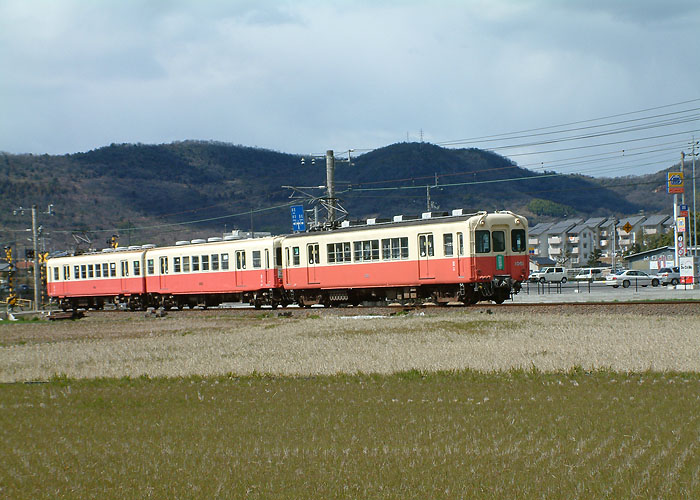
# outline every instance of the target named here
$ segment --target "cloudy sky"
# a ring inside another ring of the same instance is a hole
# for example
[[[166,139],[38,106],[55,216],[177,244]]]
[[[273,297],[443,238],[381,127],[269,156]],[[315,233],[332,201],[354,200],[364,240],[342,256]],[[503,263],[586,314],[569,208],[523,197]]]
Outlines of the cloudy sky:
[[[12,153],[73,153],[121,142],[161,143],[188,139],[215,140],[300,154],[371,149],[398,142],[423,140],[447,146],[490,148],[529,168],[614,176],[659,171],[678,159],[693,137],[700,138],[700,66],[698,62],[700,3],[696,0],[466,0],[462,1],[180,0],[0,0],[0,150]]]

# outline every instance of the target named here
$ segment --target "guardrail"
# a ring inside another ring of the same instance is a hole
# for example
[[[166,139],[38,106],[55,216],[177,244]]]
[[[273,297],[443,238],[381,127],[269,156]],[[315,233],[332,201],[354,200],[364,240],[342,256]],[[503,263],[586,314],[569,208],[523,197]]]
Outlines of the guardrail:
[[[564,290],[573,291],[576,293],[592,293],[597,291],[614,289],[611,285],[607,285],[605,280],[572,280],[565,283],[557,282],[534,282],[528,281],[523,284],[521,293],[542,295],[553,294],[561,294]],[[651,288],[654,286],[646,280],[630,279],[630,289],[637,291],[641,288]],[[659,284],[656,288],[662,288],[666,286]],[[619,288],[623,288],[622,283]]]

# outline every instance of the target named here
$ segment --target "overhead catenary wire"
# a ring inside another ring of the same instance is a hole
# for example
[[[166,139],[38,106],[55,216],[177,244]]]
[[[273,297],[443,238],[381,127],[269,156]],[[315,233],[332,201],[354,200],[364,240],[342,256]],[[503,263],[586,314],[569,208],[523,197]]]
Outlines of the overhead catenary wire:
[[[531,148],[536,146],[587,140],[685,124],[700,119],[700,114],[688,115],[700,109],[696,107],[683,110],[581,127],[563,129],[561,128],[613,119],[700,102],[700,98],[602,117],[549,126],[454,141],[436,142],[440,146],[457,145],[488,141],[492,142],[560,135],[564,133],[598,129],[630,123],[634,125],[596,132],[522,143],[488,146],[489,150],[496,151]],[[515,164],[502,167],[457,173],[437,174],[441,178],[460,175],[472,175],[489,171],[532,167],[533,176],[439,184],[441,188],[549,178],[566,175],[562,173],[549,173],[539,174],[534,171],[588,165],[582,172],[616,171],[630,168],[628,162],[623,166],[611,166],[600,164],[632,156],[629,151],[656,148],[662,145],[678,145],[679,141],[653,145],[629,147],[614,151],[531,163],[519,166]],[[555,153],[573,152],[588,149],[642,142],[700,132],[699,129],[603,143],[598,143],[539,151],[514,152],[508,157],[521,157]],[[188,221],[133,227],[129,231],[178,227],[222,220],[289,207],[299,201],[291,201],[283,204],[236,213]],[[397,186],[390,188],[365,188],[351,185],[339,194],[354,192],[425,189],[425,185]],[[362,185],[383,184],[395,182],[414,182],[434,177],[424,177],[376,181]],[[164,217],[214,208],[219,204],[171,214],[159,215]],[[90,231],[96,233],[120,231],[120,227]],[[643,153],[639,152],[637,156],[665,151],[660,148]],[[368,152],[373,148],[352,148],[356,152]],[[638,167],[656,164],[647,162],[632,165]],[[56,230],[55,233],[70,233],[76,230]],[[669,146],[669,153],[674,150]]]

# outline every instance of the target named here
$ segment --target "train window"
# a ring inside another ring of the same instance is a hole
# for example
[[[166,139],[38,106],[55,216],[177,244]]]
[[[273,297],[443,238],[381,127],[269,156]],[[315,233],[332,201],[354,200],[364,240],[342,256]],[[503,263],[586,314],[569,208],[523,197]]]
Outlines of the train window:
[[[179,257],[174,257],[173,259],[173,263],[174,273],[180,273],[181,271],[181,258]]]
[[[505,231],[492,231],[493,247],[493,252],[504,252],[506,247],[505,240]]]
[[[285,248],[286,254],[286,266],[289,267],[290,265],[290,258],[289,247]]]
[[[242,270],[246,269],[246,266],[245,251],[237,251],[235,252],[236,260],[236,267],[238,270]]]
[[[147,274],[149,275],[153,275],[155,271],[154,263],[154,259],[148,259],[147,262]]]
[[[308,244],[307,246],[308,260],[311,265],[320,263],[320,255],[319,244]]]
[[[293,261],[293,265],[295,266],[299,266],[300,264],[300,248],[298,247],[292,247]]]
[[[275,253],[275,265],[277,266],[281,266],[282,264],[282,249],[281,247],[277,247]]]
[[[256,250],[252,251],[252,260],[253,268],[257,269],[261,268],[261,251],[254,251]]]
[[[164,275],[168,274],[168,258],[166,257],[160,257],[159,261],[160,265],[160,275]]]
[[[197,256],[192,256],[192,271],[197,272],[200,270],[199,259],[199,257]]]
[[[357,242],[353,242],[354,252],[354,262],[358,262],[362,261],[362,242],[360,241],[355,241]]]
[[[201,258],[201,267],[202,271],[208,271],[209,269],[209,256],[207,255],[202,255]]]
[[[432,234],[427,234],[425,235],[419,235],[419,248],[420,256],[423,257],[430,256],[434,256],[434,243]]]
[[[74,265],[74,277],[75,279],[79,279],[80,277],[80,267],[76,265],[75,267]]]
[[[128,268],[128,261],[120,261],[121,267],[121,276],[124,277],[128,277],[129,273]]]
[[[80,268],[81,273],[81,277],[82,279],[86,279],[87,277],[87,269],[86,265],[81,265]]]
[[[109,265],[110,273],[110,277],[116,277],[116,263],[114,262],[110,262]]]
[[[109,277],[109,267],[108,263],[103,263],[102,266],[102,274],[105,278]]]
[[[525,252],[525,229],[515,229],[511,231],[511,235],[512,251],[515,252]]]
[[[53,269],[54,281],[58,281],[59,279],[59,269],[58,267],[54,267]]]
[[[459,232],[457,233],[458,245],[458,252],[460,256],[464,256],[464,240],[463,233]]]
[[[140,261],[136,260],[137,261],[133,261],[133,268],[134,276],[140,276]]]
[[[190,257],[188,256],[183,256],[182,259],[182,271],[185,272],[190,272]]]
[[[228,270],[229,268],[229,255],[226,253],[222,254],[221,255],[221,269],[224,270]]]
[[[94,268],[93,264],[89,264],[88,267],[88,278],[94,278]]]
[[[341,243],[327,244],[328,260],[329,263],[335,263],[350,262],[352,257],[351,252],[351,247],[350,242],[345,242]]]
[[[382,249],[382,258],[386,260],[407,259],[409,254],[408,247],[408,237],[401,237],[399,238],[383,239],[381,243]]]
[[[487,230],[475,230],[475,241],[476,253],[490,253],[490,232]]]
[[[353,243],[354,251],[354,261],[359,262],[366,261],[379,260],[379,240],[366,240]]]
[[[217,254],[212,254],[211,257],[211,268],[214,272],[219,270],[219,255]]]
[[[453,256],[453,234],[451,233],[450,233],[443,234],[444,251],[444,255],[447,256]]]
[[[265,252],[265,269],[269,269],[270,267],[270,256],[269,249],[266,249]]]
[[[101,266],[100,264],[96,264],[94,270],[96,279],[97,278],[101,278]]]
[[[70,280],[70,267],[68,266],[63,266],[63,279],[67,281],[68,280]]]

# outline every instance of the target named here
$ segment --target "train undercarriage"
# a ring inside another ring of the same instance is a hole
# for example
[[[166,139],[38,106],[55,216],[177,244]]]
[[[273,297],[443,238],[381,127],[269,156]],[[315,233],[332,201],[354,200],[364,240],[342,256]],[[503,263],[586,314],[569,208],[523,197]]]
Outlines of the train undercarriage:
[[[412,305],[428,303],[439,305],[446,305],[451,303],[474,304],[480,301],[493,301],[499,305],[521,290],[521,283],[507,276],[503,276],[487,282],[413,286],[402,287],[336,289],[305,289],[289,291],[280,289],[265,289],[247,292],[226,294],[184,294],[180,295],[160,294],[143,294],[121,295],[110,297],[64,297],[57,302],[62,310],[93,309],[103,309],[106,302],[111,302],[118,308],[132,311],[145,310],[151,307],[167,309],[204,308],[217,307],[224,303],[246,302],[257,309],[268,306],[274,309],[296,303],[301,307],[308,307],[319,304],[327,307],[348,306],[357,306],[363,303],[398,303],[402,305]]]

